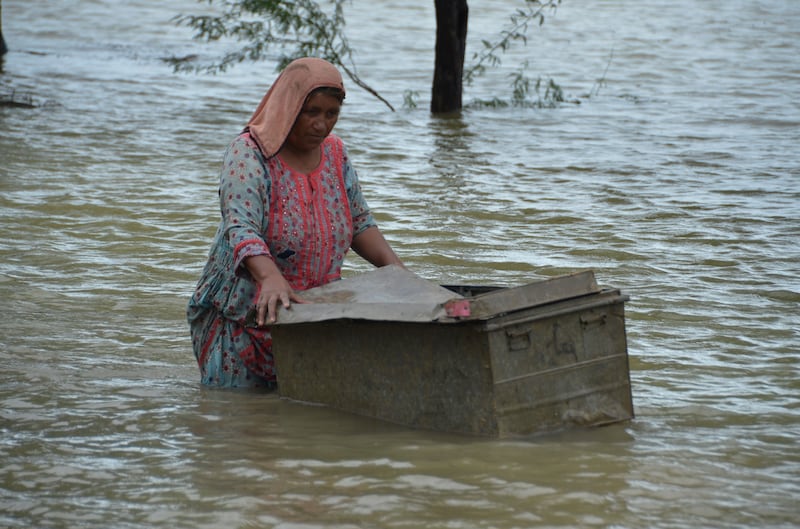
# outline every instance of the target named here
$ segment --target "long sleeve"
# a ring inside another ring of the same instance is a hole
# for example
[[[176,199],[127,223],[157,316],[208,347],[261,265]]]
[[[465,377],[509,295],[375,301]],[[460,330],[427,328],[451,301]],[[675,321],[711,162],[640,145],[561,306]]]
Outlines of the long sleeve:
[[[265,179],[265,169],[260,152],[254,142],[245,135],[241,135],[231,144],[224,157],[220,178],[219,195],[223,236],[233,250],[233,268],[238,276],[245,271],[241,264],[245,258],[258,255],[270,255],[269,248],[264,238],[267,231],[269,200],[269,179]]]
[[[345,149],[344,156],[344,179],[353,225],[353,236],[357,235],[366,229],[377,224],[365,199],[362,192],[355,169],[353,168]]]

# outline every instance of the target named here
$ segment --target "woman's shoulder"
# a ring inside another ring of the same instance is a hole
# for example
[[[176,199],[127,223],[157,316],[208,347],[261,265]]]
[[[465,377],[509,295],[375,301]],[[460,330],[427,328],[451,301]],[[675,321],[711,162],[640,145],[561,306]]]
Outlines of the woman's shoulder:
[[[258,145],[249,132],[242,132],[230,143],[227,149],[229,153],[234,154],[246,153],[249,154],[253,152],[259,152],[259,148]]]

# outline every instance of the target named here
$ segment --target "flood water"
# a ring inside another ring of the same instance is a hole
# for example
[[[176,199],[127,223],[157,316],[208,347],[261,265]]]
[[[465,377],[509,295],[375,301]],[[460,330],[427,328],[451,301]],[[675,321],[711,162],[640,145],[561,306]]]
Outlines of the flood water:
[[[216,180],[223,150],[247,119],[275,74],[272,63],[243,64],[222,75],[173,74],[163,57],[197,54],[205,61],[230,44],[204,45],[170,21],[174,15],[210,9],[195,1],[3,1],[3,30],[10,50],[0,74],[0,93],[31,97],[36,108],[0,108],[0,366],[0,527],[17,528],[555,528],[791,528],[800,522],[800,1],[568,0],[495,70],[467,89],[464,100],[509,98],[509,73],[525,59],[532,77],[554,78],[572,102],[553,109],[470,108],[457,118],[434,118],[427,112],[433,60],[434,3],[355,0],[347,6],[348,28],[361,76],[399,108],[394,113],[352,84],[337,131],[348,144],[367,196],[387,237],[412,271],[440,283],[515,285],[581,269],[593,268],[600,282],[627,293],[627,328],[636,419],[627,424],[503,442],[414,430],[260,394],[202,389],[183,314],[217,223]],[[472,4],[469,54],[502,26],[514,0],[489,0]],[[405,90],[418,91],[418,108],[401,108]],[[347,276],[370,268],[355,256],[347,261]]]

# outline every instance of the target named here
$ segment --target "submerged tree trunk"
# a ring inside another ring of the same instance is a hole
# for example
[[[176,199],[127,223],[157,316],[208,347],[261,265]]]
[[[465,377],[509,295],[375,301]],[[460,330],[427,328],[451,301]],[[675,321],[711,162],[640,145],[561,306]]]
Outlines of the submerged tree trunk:
[[[3,38],[2,29],[1,27],[0,30],[0,57],[1,57],[7,53],[8,49],[5,42]]]
[[[463,72],[466,44],[468,17],[468,9],[467,0],[435,0],[437,23],[437,29],[434,77],[432,90],[431,113],[445,113],[461,111],[462,106],[463,80]]]
[[[8,49],[4,40],[2,30],[2,0],[0,0],[0,56],[2,56],[7,53]]]

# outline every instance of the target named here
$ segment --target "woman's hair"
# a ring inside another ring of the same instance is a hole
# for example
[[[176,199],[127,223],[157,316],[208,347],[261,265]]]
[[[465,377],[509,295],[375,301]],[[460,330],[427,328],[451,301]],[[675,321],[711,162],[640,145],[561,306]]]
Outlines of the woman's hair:
[[[345,92],[339,88],[333,87],[327,87],[323,86],[315,89],[310,92],[307,99],[316,94],[321,93],[331,96],[339,100],[340,103],[343,103],[345,98]]]

